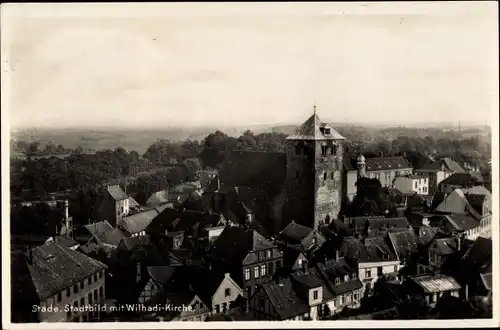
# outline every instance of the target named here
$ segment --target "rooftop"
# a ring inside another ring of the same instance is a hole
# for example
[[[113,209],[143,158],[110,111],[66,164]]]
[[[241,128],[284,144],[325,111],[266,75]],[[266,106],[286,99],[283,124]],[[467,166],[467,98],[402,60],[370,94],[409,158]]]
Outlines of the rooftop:
[[[302,225],[293,221],[287,225],[280,233],[280,236],[284,238],[286,240],[291,242],[298,243],[300,242],[308,235],[313,231],[313,229]]]
[[[145,230],[148,226],[159,213],[157,209],[152,209],[145,211],[136,213],[123,218],[120,226],[127,232],[131,234],[138,233]]]
[[[112,196],[115,201],[119,201],[128,199],[129,197],[122,189],[121,187],[117,185],[112,185],[114,186],[108,186],[107,189],[108,193]]]
[[[285,139],[290,140],[344,140],[346,139],[342,136],[327,124],[322,122],[316,114],[315,112],[311,117],[302,124],[293,134],[290,135]]]
[[[56,243],[51,241],[32,249],[32,262],[26,261],[34,284],[39,297],[41,301],[53,296],[58,293],[90,276],[95,273],[106,268],[104,264],[87,256]]]
[[[262,285],[262,288],[269,298],[270,302],[278,314],[281,320],[283,320],[307,313],[310,310],[309,306],[298,297],[294,289],[290,278],[285,278],[277,282],[270,282]]]
[[[411,278],[413,282],[422,288],[425,293],[433,293],[442,292],[461,289],[460,285],[453,277],[440,274],[441,275],[429,276],[430,275],[424,276],[419,276]]]

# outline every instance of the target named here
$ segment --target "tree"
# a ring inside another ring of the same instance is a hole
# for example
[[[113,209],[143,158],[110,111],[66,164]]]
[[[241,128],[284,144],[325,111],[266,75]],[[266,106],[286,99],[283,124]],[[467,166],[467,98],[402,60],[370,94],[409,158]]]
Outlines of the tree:
[[[186,170],[186,173],[187,181],[194,181],[198,180],[199,176],[199,171],[202,170],[202,166],[201,162],[199,158],[189,158],[184,161],[183,164]]]

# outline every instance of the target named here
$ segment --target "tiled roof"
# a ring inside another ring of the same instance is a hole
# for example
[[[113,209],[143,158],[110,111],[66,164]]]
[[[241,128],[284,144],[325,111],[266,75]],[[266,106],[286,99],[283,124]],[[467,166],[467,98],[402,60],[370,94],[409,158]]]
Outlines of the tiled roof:
[[[315,271],[315,269],[311,269],[311,270],[307,272],[303,272],[302,270],[297,271],[291,274],[291,278],[295,281],[307,287],[308,288],[314,288],[321,287],[323,284],[323,280],[319,277]]]
[[[52,296],[81,281],[95,273],[106,268],[104,264],[83,254],[62,246],[54,242],[48,242],[43,245],[39,246],[32,250],[33,259],[32,264],[28,263],[28,267],[41,302]]]
[[[448,221],[454,228],[455,230],[462,231],[467,231],[471,229],[479,227],[480,223],[479,221],[470,216],[463,214],[453,214],[449,215],[445,215],[445,217]]]
[[[127,232],[131,234],[140,232],[145,230],[148,226],[159,213],[156,209],[150,210],[136,213],[123,218],[120,226]]]
[[[373,230],[378,230],[392,228],[407,228],[411,227],[406,217],[399,217],[397,218],[368,218],[367,220],[369,228]]]
[[[366,171],[373,171],[392,170],[411,169],[411,166],[405,158],[401,156],[397,156],[395,157],[388,157],[370,158],[366,158],[365,162],[366,164]]]
[[[210,254],[215,257],[230,263],[243,261],[244,259],[250,251],[257,251],[271,248],[276,246],[273,243],[266,239],[256,231],[251,229],[246,229],[239,227],[226,227],[213,244],[210,250]]]
[[[221,167],[219,174],[221,184],[230,187],[238,187],[253,186],[266,187],[270,185],[275,186],[280,186],[284,184],[286,176],[286,155],[283,153],[244,151],[233,151],[229,153]]]
[[[425,293],[434,293],[461,289],[460,284],[452,277],[444,275],[437,275],[435,276],[425,276],[413,277],[412,281],[422,288]]]
[[[147,228],[147,232],[165,232],[165,230],[186,231],[194,231],[197,224],[203,228],[210,225],[216,225],[220,219],[219,215],[210,213],[191,210],[179,210],[167,208],[162,211],[159,215],[154,218]]]
[[[129,207],[132,208],[136,208],[140,207],[140,205],[134,198],[130,197],[128,198],[129,202]]]
[[[54,239],[55,242],[63,246],[71,248],[72,247],[81,245],[80,244],[80,243],[72,239],[62,236],[55,236]]]
[[[293,134],[290,135],[285,139],[290,140],[344,140],[346,139],[342,136],[327,124],[323,123],[315,113],[299,127]],[[323,128],[330,128],[330,134],[324,134]]]
[[[464,265],[470,269],[472,268],[479,269],[492,264],[492,240],[487,238],[478,237],[468,249],[462,258]]]
[[[471,194],[469,193],[465,195],[467,200],[469,203],[474,209],[478,214],[483,215],[483,209],[484,203],[487,198],[487,195],[479,194]]]
[[[293,220],[292,222],[287,225],[280,233],[280,236],[284,238],[286,240],[292,242],[298,243],[302,241],[303,239],[313,231],[313,229],[294,222]]]
[[[465,173],[465,170],[457,163],[451,159],[447,157],[446,157],[436,162],[426,164],[421,168],[416,171],[429,172],[436,172],[441,171],[441,170],[444,165],[445,170],[447,170],[456,173]]]
[[[366,238],[364,244],[370,257],[370,261],[395,261],[399,259],[397,257],[384,238],[380,237],[372,237],[370,238]],[[386,258],[383,258],[385,254]]]
[[[305,314],[310,310],[309,306],[298,297],[294,289],[290,278],[284,278],[277,283],[275,282],[270,282],[262,285],[262,288],[269,298],[271,304],[279,316],[281,320],[292,318],[296,316]]]
[[[108,185],[107,190],[112,197],[117,201],[119,201],[124,200],[129,198],[129,196],[123,191],[121,187],[117,185],[112,185],[114,186],[109,186]]]
[[[92,236],[94,236],[99,243],[117,246],[120,242],[125,236],[119,229],[113,227],[106,221],[97,222],[92,224],[86,225],[85,228],[90,232]]]
[[[448,177],[440,182],[440,185],[446,184],[451,185],[456,185],[466,188],[464,187],[469,187],[474,185],[477,181],[477,179],[473,177],[470,173],[454,173]]]
[[[155,207],[162,204],[167,203],[169,199],[168,198],[167,193],[164,191],[160,191],[152,194],[149,198],[146,203],[147,206],[151,207]]]
[[[461,189],[456,189],[447,196],[446,196],[444,200],[437,206],[436,211],[446,213],[451,213],[464,214],[469,213],[477,219],[480,219],[481,217],[474,209],[469,203],[464,193]]]
[[[439,239],[435,239],[433,243],[437,250],[438,255],[444,256],[453,254],[459,251],[459,248],[457,240],[453,238],[437,238]]]
[[[408,257],[412,254],[417,252],[417,247],[418,239],[412,229],[409,229],[404,231],[398,232],[392,232],[388,234],[389,239],[391,242],[397,255],[400,259]]]
[[[430,243],[431,243],[435,236],[442,232],[441,228],[436,227],[432,227],[422,226],[417,230],[419,230],[418,235],[418,241],[420,245],[426,246]]]

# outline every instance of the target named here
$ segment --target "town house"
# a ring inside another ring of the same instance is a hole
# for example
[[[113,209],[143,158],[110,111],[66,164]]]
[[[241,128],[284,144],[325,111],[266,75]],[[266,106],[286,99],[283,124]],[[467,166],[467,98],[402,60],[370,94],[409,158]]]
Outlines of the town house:
[[[424,275],[409,277],[403,283],[404,291],[414,297],[418,297],[424,299],[429,304],[431,308],[435,307],[438,300],[440,298],[445,294],[449,294],[454,297],[459,297],[461,288],[460,284],[452,277],[444,274],[437,274],[435,275]]]
[[[33,314],[36,322],[84,322],[99,319],[100,315],[98,310],[85,309],[85,306],[94,306],[105,303],[105,276],[106,266],[100,262],[52,241],[50,241],[33,249],[29,249],[24,253],[14,253],[11,265],[13,277],[12,286],[12,304],[13,311],[22,305],[29,310],[21,311],[20,315],[30,314],[33,322]],[[26,302],[33,302],[40,307],[34,314],[32,309],[33,305],[27,306]],[[58,311],[49,308],[57,307]],[[73,309],[66,308],[70,305]]]
[[[253,294],[259,285],[270,281],[277,270],[283,266],[283,257],[276,244],[265,238],[255,230],[251,229],[247,229],[240,227],[230,226],[225,228],[218,238],[215,241],[208,252],[206,259],[212,269],[225,273],[230,273],[231,276],[244,291],[244,297],[248,298]]]
[[[120,186],[116,185],[111,186],[107,186],[99,198],[97,206],[96,221],[107,221],[114,227],[118,226],[124,217],[128,215],[131,209],[138,207],[138,203],[127,195]]]
[[[438,161],[432,163],[426,164],[421,168],[415,170],[415,173],[423,174],[429,176],[429,194],[432,195],[439,191],[439,185],[442,181],[450,176],[454,173],[465,173],[466,171],[457,163],[450,158],[446,157]]]

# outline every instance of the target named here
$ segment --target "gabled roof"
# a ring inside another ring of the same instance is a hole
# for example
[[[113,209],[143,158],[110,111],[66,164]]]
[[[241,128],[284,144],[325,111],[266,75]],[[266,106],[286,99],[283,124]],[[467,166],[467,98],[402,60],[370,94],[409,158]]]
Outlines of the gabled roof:
[[[464,193],[461,189],[456,189],[445,198],[436,208],[436,211],[445,213],[470,214],[476,219],[480,219],[481,215],[477,213],[469,203]]]
[[[436,252],[441,256],[446,256],[454,254],[459,251],[459,246],[457,240],[453,238],[439,238],[434,240],[433,244],[436,248]]]
[[[298,243],[300,242],[308,235],[313,231],[313,229],[302,225],[293,221],[287,225],[279,234],[282,238],[291,243]]]
[[[409,229],[404,231],[398,232],[392,232],[387,235],[399,259],[406,258],[412,254],[417,252],[418,246],[418,239],[413,230]]]
[[[392,170],[396,170],[394,171],[405,169],[411,169],[412,167],[404,157],[400,156],[393,157],[388,157],[370,158],[366,158],[365,161],[366,167],[366,171],[373,171]]]
[[[128,199],[129,203],[129,207],[132,208],[139,208],[140,206],[140,205],[133,197],[129,197]]]
[[[441,233],[442,233],[442,230],[438,227],[433,227],[421,226],[418,230],[418,243],[423,246],[427,246],[430,242],[431,243],[434,238]]]
[[[389,261],[396,261],[399,259],[389,246],[384,238],[380,237],[372,237],[370,238],[366,238],[364,244],[369,255],[369,260],[373,262],[380,261],[378,262]],[[386,258],[383,258],[385,254]]]
[[[128,199],[129,197],[122,189],[119,185],[114,185],[112,186],[108,186],[107,189],[108,192],[112,197],[115,201],[119,201]]]
[[[346,139],[342,136],[327,124],[322,122],[316,114],[313,114],[310,118],[303,123],[293,134],[290,135],[285,139],[290,140],[344,140]],[[324,134],[323,128],[330,128],[330,134]]]
[[[406,228],[410,228],[410,225],[406,217],[399,217],[397,218],[369,218],[367,219],[368,225],[371,230],[379,230],[393,228],[399,228],[403,229]]]
[[[159,213],[156,209],[152,209],[145,211],[136,213],[123,218],[120,226],[127,232],[131,234],[138,233],[145,230],[148,226]]]
[[[309,306],[298,297],[296,292],[294,289],[290,278],[284,278],[278,282],[270,282],[262,285],[262,289],[268,297],[271,304],[274,309],[279,316],[281,320],[289,319],[299,315],[302,315],[310,311]]]
[[[209,253],[214,257],[229,263],[238,262],[242,262],[250,251],[257,251],[272,248],[276,246],[275,244],[266,239],[256,231],[251,229],[246,229],[239,227],[226,227],[215,241],[210,249]]]
[[[203,212],[191,210],[179,210],[167,208],[157,215],[152,222],[148,225],[147,230],[149,232],[165,232],[165,230],[186,231],[194,231],[196,225],[203,227],[217,225],[220,219],[219,215],[207,212]]]
[[[464,265],[470,269],[478,269],[484,268],[492,264],[492,240],[487,238],[478,237],[468,249],[462,258]]]
[[[85,279],[95,273],[106,268],[104,264],[83,254],[70,249],[52,241],[48,242],[32,250],[32,263],[27,263],[31,276],[40,300],[43,301],[48,298]]]
[[[472,217],[465,214],[449,214],[451,215],[446,215],[444,216],[453,227],[455,230],[460,231],[467,231],[471,229],[479,227],[480,223],[480,222]]]
[[[416,171],[427,172],[436,172],[441,171],[444,166],[445,171],[446,170],[455,173],[465,173],[466,171],[457,163],[450,158],[446,157],[436,162],[426,164],[421,168]]]
[[[163,204],[168,202],[169,201],[168,197],[167,192],[163,191],[159,191],[152,194],[148,199],[146,203],[147,206],[151,207],[155,207]]]
[[[92,236],[96,238],[97,242],[99,243],[117,246],[120,242],[125,236],[119,229],[113,227],[106,221],[97,222],[92,224],[86,225],[85,228],[89,231]]]
[[[466,187],[470,187],[477,183],[477,179],[474,177],[469,173],[456,172],[458,173],[454,173],[445,179],[440,182],[440,185],[446,184],[451,185],[455,185],[460,186],[466,188]]]

